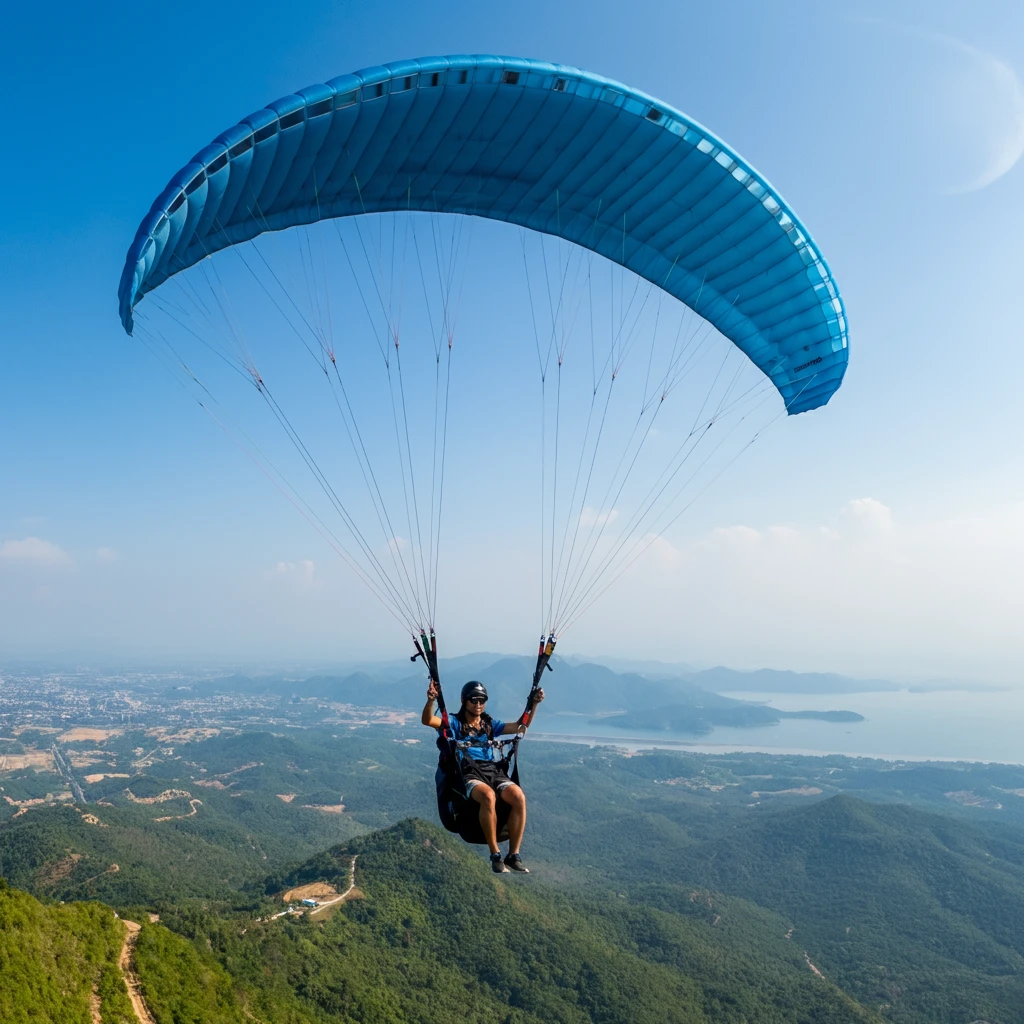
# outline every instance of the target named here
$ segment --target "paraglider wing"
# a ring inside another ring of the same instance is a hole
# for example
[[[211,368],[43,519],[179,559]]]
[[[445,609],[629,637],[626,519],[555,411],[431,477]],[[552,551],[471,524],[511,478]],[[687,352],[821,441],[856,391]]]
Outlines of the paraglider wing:
[[[271,231],[337,217],[406,210],[474,215],[512,223],[577,243],[629,269],[687,304],[741,349],[773,381],[791,415],[824,405],[841,383],[848,361],[846,313],[827,264],[803,226],[767,181],[715,136],[674,108],[608,79],[556,64],[496,56],[454,56],[393,63],[335,79],[276,101],[218,137],[179,172],[155,202],[132,243],[119,287],[120,317],[127,333],[133,332],[133,307],[146,293],[212,253]]]

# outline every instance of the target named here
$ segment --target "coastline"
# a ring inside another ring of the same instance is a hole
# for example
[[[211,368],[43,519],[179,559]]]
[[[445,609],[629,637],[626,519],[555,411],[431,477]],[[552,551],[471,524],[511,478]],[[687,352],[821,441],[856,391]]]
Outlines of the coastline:
[[[893,763],[991,764],[1024,765],[1024,761],[1017,762],[1005,760],[949,756],[856,752],[790,747],[771,747],[765,744],[713,743],[699,740],[687,741],[632,736],[614,737],[596,735],[532,732],[530,737],[539,741],[572,743],[592,747],[613,747],[634,753],[643,750],[664,749],[706,754],[720,754],[739,753],[772,756],[837,757],[885,761]]]

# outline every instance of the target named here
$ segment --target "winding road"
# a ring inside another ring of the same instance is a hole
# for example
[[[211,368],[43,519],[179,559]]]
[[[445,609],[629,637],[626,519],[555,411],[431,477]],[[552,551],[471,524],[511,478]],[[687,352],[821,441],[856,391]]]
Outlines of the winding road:
[[[346,900],[349,896],[355,887],[354,880],[355,863],[358,855],[353,855],[350,865],[349,872],[349,885],[345,892],[335,898],[320,904],[315,908],[310,909],[308,912],[311,916],[317,913],[321,910],[327,907]]]
[[[355,865],[358,854],[352,856],[349,869],[349,884],[345,892],[331,899],[321,903],[316,908],[308,908],[298,907],[290,908],[273,915],[265,920],[274,920],[290,914],[299,914],[308,913],[311,917],[326,908],[347,900],[355,887],[354,880]]]

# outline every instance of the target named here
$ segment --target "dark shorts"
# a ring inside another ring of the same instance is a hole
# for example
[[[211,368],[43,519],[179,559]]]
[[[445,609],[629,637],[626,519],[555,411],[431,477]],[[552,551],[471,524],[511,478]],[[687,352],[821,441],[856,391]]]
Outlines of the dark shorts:
[[[505,788],[514,784],[508,778],[499,762],[485,761],[476,761],[466,757],[462,764],[463,778],[464,776],[467,798],[469,796],[473,787],[477,785],[487,785],[498,794]]]

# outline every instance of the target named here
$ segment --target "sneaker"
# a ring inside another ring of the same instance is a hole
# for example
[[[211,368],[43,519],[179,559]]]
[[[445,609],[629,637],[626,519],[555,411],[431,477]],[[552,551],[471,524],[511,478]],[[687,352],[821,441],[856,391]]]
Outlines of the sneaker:
[[[516,853],[505,856],[504,863],[508,868],[515,872],[526,873],[530,873],[528,868],[524,865],[520,854]]]
[[[505,873],[509,870],[503,862],[500,852],[498,853],[490,854],[490,859],[492,871],[496,873]]]

